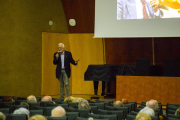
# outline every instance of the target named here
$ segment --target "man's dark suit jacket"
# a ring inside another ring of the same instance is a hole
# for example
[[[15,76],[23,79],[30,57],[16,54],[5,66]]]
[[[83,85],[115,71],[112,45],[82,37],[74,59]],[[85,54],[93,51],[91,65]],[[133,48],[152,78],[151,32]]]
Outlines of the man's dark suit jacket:
[[[71,52],[65,51],[64,50],[65,54],[64,58],[65,60],[64,61],[64,65],[66,73],[68,77],[69,79],[70,77],[71,72],[70,63],[74,64],[72,65],[77,65],[73,59],[72,56]],[[61,56],[59,55],[60,56],[57,60],[56,55],[58,52],[56,52],[55,54],[54,52],[54,57],[53,64],[56,65],[57,65],[56,70],[56,78],[59,79],[61,72],[61,67],[62,69],[61,65],[62,67],[61,62]]]

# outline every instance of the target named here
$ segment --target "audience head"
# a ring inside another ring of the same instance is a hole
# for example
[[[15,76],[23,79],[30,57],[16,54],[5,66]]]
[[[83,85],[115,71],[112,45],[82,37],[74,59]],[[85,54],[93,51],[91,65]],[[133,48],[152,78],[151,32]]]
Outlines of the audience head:
[[[90,117],[89,116],[88,120],[94,120],[94,118]]]
[[[27,120],[47,120],[44,116],[40,115],[35,115],[31,117]]]
[[[80,101],[78,105],[78,109],[91,109],[87,100],[84,99]]]
[[[31,95],[27,97],[27,103],[37,103],[36,97],[33,95]]]
[[[6,117],[1,111],[0,113],[0,120],[5,120],[6,118]]]
[[[155,116],[155,113],[153,109],[148,107],[143,108],[142,111],[141,109],[139,113],[145,113],[153,117]]]
[[[45,96],[40,100],[43,101],[52,101],[52,97],[50,96]]]
[[[148,114],[144,113],[138,113],[135,120],[151,120],[151,118]]]
[[[155,100],[151,100],[147,102],[146,105],[146,106],[150,108],[155,109],[157,108],[158,110],[157,106],[158,108],[158,102]]]
[[[30,114],[29,110],[28,110],[25,108],[18,108],[20,109],[16,109],[13,113],[14,114],[26,114],[28,117],[29,119],[29,114]]]
[[[113,106],[116,107],[124,107],[123,103],[121,101],[117,101],[115,102],[114,102]]]
[[[70,96],[69,96],[65,98],[64,101],[65,102],[75,102],[75,101],[74,97]]]
[[[2,100],[2,102],[13,102],[13,98],[10,96],[5,96]]]
[[[54,108],[51,112],[51,117],[62,117],[66,115],[66,112],[64,108],[60,106],[58,106]]]
[[[129,104],[128,100],[126,99],[122,99],[122,103],[125,104]]]

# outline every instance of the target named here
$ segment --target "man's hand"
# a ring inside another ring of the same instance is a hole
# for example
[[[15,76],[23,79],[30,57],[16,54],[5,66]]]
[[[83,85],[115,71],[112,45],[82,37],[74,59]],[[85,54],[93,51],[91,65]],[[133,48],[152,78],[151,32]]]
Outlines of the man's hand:
[[[150,3],[151,7],[153,8],[155,13],[158,11],[159,7],[158,8],[159,4],[159,0],[151,0]]]
[[[56,58],[59,58],[59,53],[57,53],[56,56]]]

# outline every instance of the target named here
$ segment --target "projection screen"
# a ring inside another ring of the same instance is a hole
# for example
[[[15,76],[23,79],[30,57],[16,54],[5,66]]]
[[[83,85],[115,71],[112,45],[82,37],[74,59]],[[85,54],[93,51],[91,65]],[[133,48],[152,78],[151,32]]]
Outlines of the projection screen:
[[[96,0],[95,3],[95,33],[94,37],[96,38],[101,37],[99,38],[104,38],[135,37],[179,37],[180,35],[180,0],[145,0],[145,4],[143,7],[141,0]],[[144,14],[144,9],[146,12],[146,14]],[[152,6],[155,4],[157,6]],[[151,1],[155,1],[154,3]]]

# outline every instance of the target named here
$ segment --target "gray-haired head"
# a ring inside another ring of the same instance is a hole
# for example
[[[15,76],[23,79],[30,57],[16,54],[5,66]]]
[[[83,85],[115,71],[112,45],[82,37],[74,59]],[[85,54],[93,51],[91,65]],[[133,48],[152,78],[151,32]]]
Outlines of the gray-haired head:
[[[153,109],[148,107],[143,108],[142,111],[141,109],[139,113],[145,113],[151,116],[155,116],[155,113]]]
[[[91,117],[89,117],[88,120],[95,120]]]
[[[147,102],[146,103],[146,107],[148,107],[154,109],[158,109],[159,108],[158,103],[156,100],[151,100]]]
[[[6,117],[1,111],[0,113],[0,120],[5,120],[6,118]]]
[[[89,104],[87,100],[84,99],[80,101],[78,105],[78,109],[90,109],[90,108]]]
[[[180,107],[176,110],[175,115],[176,115],[180,116]]]
[[[28,110],[25,108],[18,108],[20,109],[16,109],[13,113],[14,114],[26,114],[28,117],[29,119],[29,114],[30,114],[29,110]]]
[[[115,102],[114,102],[113,106],[116,107],[124,107],[123,103],[121,101],[117,101]]]
[[[58,46],[62,46],[64,49],[65,45],[63,43],[59,43]]]
[[[37,103],[36,97],[33,95],[31,95],[27,97],[27,103]]]
[[[54,108],[51,112],[51,117],[62,117],[66,115],[66,112],[64,108],[60,106],[58,106]]]

